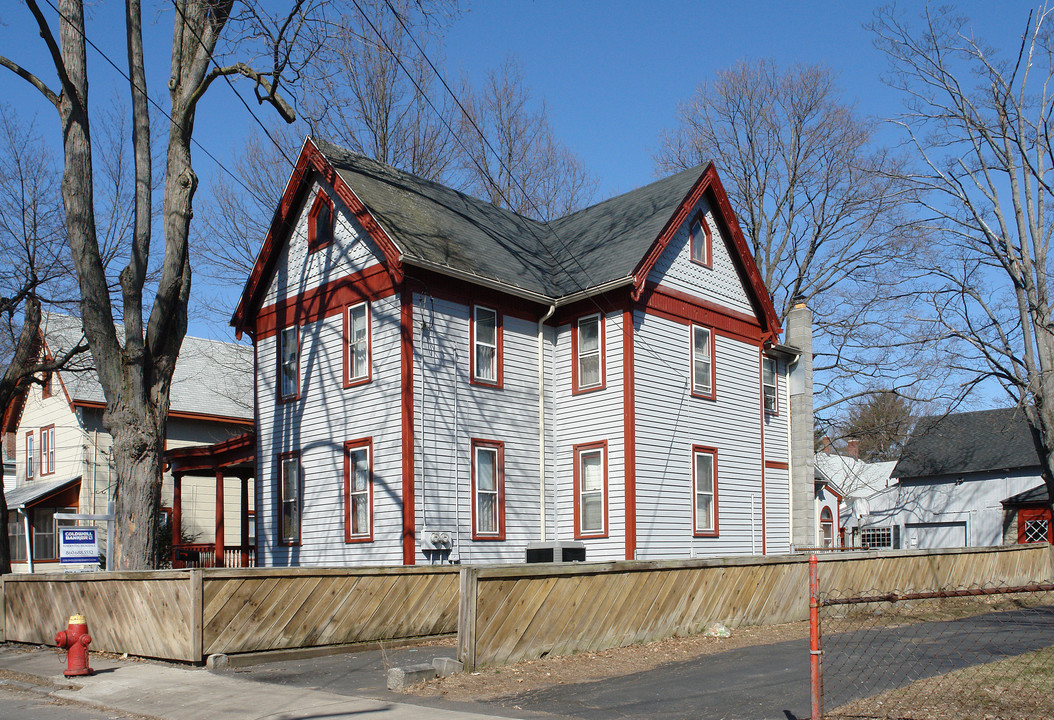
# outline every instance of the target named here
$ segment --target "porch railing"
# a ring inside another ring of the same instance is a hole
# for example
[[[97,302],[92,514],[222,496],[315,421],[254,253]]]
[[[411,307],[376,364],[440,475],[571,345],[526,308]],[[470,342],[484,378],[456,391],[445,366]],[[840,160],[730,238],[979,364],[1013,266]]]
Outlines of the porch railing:
[[[215,545],[210,543],[195,543],[191,544],[182,544],[173,546],[172,569],[201,568],[211,568],[216,567],[216,560]],[[243,566],[242,558],[243,550],[242,546],[224,546],[223,561],[224,567],[235,568]],[[251,545],[246,548],[248,559],[247,567],[255,567],[255,546]]]

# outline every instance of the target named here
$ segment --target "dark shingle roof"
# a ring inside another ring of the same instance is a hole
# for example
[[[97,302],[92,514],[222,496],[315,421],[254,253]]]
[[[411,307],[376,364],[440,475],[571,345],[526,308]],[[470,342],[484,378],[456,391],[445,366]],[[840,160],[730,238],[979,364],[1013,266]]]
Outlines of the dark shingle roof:
[[[1044,485],[1039,486],[1015,495],[1000,502],[1005,505],[1019,505],[1037,503],[1044,503],[1048,502],[1048,488]]]
[[[1022,412],[1014,408],[924,417],[918,421],[904,448],[893,474],[898,479],[915,478],[1014,469],[1039,466],[1039,462],[1027,423]]]
[[[546,224],[525,217],[431,181],[392,168],[319,139],[311,140],[372,214],[411,265],[415,259],[484,277],[555,299],[609,281],[629,277],[707,166],[690,169]]]

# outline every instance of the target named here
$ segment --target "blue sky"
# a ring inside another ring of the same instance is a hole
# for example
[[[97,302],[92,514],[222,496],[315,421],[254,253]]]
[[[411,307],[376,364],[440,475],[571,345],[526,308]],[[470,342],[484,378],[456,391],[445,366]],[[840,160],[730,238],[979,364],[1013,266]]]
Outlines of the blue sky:
[[[626,0],[473,0],[445,35],[443,73],[451,80],[464,73],[477,82],[511,55],[517,59],[535,99],[545,99],[556,134],[599,179],[599,198],[636,188],[654,179],[652,158],[661,130],[675,124],[677,103],[690,95],[699,82],[741,59],[770,57],[782,64],[824,62],[837,72],[846,97],[867,114],[885,118],[899,110],[899,97],[880,81],[886,65],[863,26],[871,17],[875,3],[802,1],[792,2],[714,3],[665,0],[634,2]],[[222,162],[243,146],[246,135],[257,132],[255,123],[225,83],[217,83],[201,104],[195,138]],[[38,73],[55,87],[57,83],[27,9],[9,2],[0,11],[0,52]],[[958,9],[972,18],[979,33],[1004,51],[1015,47],[1030,6],[1028,2],[961,2]],[[166,1],[145,8],[150,93],[164,106],[172,10]],[[42,133],[59,143],[58,123],[53,109],[27,84],[0,67],[0,96],[26,119],[37,117]],[[124,44],[122,3],[112,1],[92,4],[89,10],[89,37],[123,67]],[[95,51],[89,50],[94,104],[127,95],[123,81]],[[201,152],[196,150],[195,165],[204,182],[221,170]],[[228,329],[193,327],[195,333],[226,337]],[[908,11],[923,7],[921,3],[901,3]],[[269,111],[249,103],[262,118]],[[154,124],[163,126],[164,118],[155,113]],[[243,96],[252,97],[243,82]]]

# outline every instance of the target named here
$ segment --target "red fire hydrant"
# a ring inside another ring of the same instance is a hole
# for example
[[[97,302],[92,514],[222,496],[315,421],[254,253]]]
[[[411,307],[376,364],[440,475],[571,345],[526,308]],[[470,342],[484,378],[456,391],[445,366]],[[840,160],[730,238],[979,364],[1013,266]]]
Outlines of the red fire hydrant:
[[[86,621],[84,615],[74,615],[69,618],[69,624],[67,630],[57,632],[55,639],[56,645],[67,650],[67,668],[63,673],[66,677],[88,675],[95,673],[92,668],[88,667],[88,647],[92,640],[88,633]]]

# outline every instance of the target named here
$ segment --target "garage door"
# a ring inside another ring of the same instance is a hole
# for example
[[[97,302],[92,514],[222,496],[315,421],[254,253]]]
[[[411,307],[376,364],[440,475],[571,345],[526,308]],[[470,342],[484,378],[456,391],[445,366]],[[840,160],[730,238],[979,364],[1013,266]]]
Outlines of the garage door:
[[[906,524],[904,544],[905,549],[922,549],[967,547],[967,523],[963,522]]]

